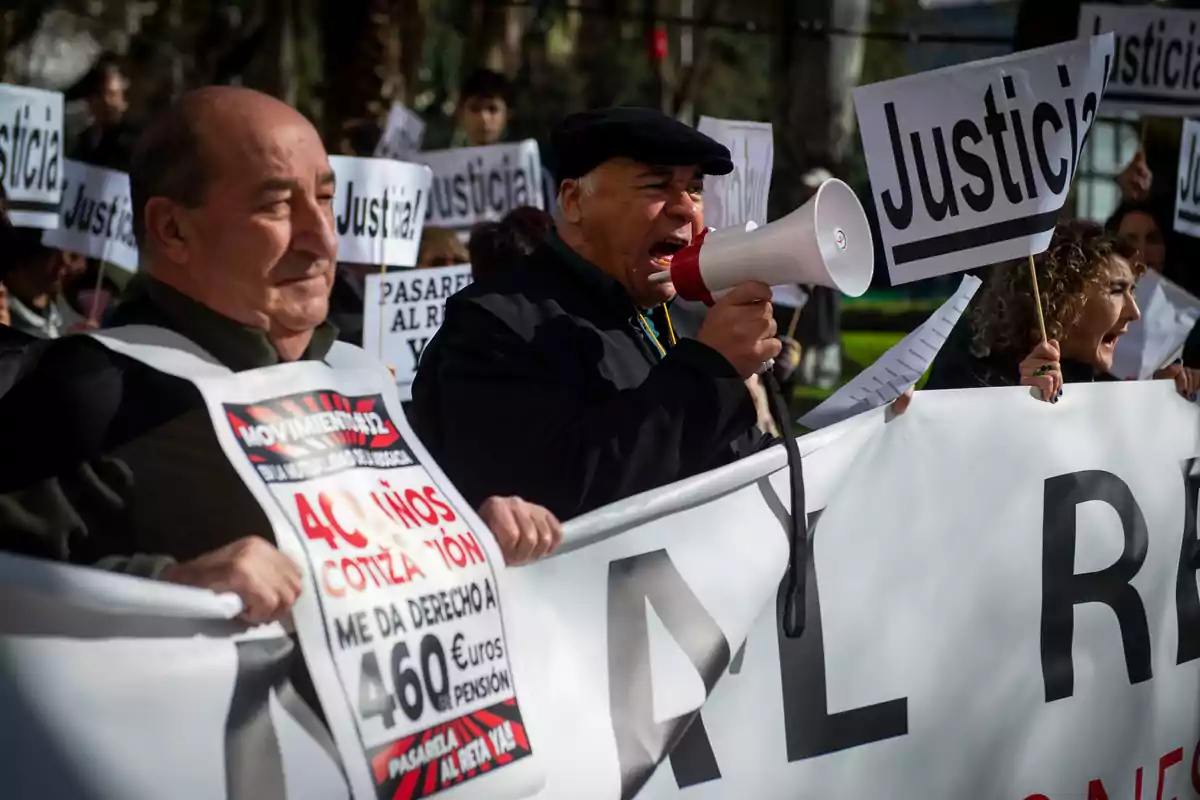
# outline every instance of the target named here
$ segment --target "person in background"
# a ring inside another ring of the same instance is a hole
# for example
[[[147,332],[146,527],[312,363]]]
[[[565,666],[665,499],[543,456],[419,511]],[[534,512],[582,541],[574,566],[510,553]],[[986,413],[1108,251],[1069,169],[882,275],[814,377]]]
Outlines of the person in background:
[[[503,74],[487,69],[479,69],[469,75],[461,85],[456,113],[457,129],[455,146],[475,147],[495,144],[502,141],[506,131],[513,102],[513,85]]]
[[[1039,286],[1044,307],[1047,341],[1042,342],[1026,260],[990,270],[973,310],[959,322],[971,326],[973,358],[967,363],[935,360],[926,389],[940,389],[1020,385],[1035,387],[1044,401],[1055,403],[1063,396],[1064,383],[1101,381],[1110,369],[1117,341],[1141,315],[1133,295],[1135,280],[1145,269],[1134,244],[1090,222],[1070,221],[1057,225],[1048,250],[1035,257]],[[1200,385],[1200,373],[1176,363],[1154,377],[1174,379],[1181,394],[1193,400]]]
[[[467,246],[474,280],[489,275],[530,255],[539,247],[554,226],[554,221],[551,215],[533,206],[522,206],[511,211],[500,220],[480,223],[473,227]]]
[[[85,327],[86,318],[68,303],[63,288],[86,271],[86,259],[80,255],[47,247],[42,244],[42,230],[27,228],[13,228],[7,237],[5,258],[7,265],[4,274],[0,275],[8,290],[8,309],[12,328],[37,338],[55,339],[71,330]]]
[[[126,97],[127,79],[122,69],[119,57],[112,53],[103,53],[81,81],[66,94],[68,100],[81,96],[86,100],[91,119],[90,123],[77,139],[69,155],[73,159],[98,166],[127,172],[137,133],[127,117],[128,105]]]
[[[417,268],[444,267],[469,263],[470,256],[467,248],[459,239],[456,233],[450,229],[434,227],[426,227],[422,232],[417,263]]]
[[[14,248],[13,239],[15,229],[8,218],[6,197],[2,181],[0,181],[0,398],[32,367],[38,350],[35,346],[40,340],[27,333],[12,328],[8,300],[8,293],[2,281],[12,261]]]
[[[1149,269],[1165,274],[1168,262],[1167,234],[1171,229],[1171,210],[1165,203],[1148,198],[1140,200],[1124,200],[1105,224],[1105,229],[1125,238],[1137,249],[1139,258]]]

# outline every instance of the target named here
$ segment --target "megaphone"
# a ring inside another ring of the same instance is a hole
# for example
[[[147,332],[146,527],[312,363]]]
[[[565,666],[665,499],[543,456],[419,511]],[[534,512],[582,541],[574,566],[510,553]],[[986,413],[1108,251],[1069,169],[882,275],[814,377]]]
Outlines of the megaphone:
[[[682,298],[712,305],[727,289],[745,281],[756,280],[772,286],[788,284],[812,284],[834,288],[851,297],[860,296],[869,288],[873,274],[874,250],[870,227],[860,202],[849,186],[836,178],[822,183],[813,197],[801,207],[785,217],[762,227],[751,224],[719,230],[707,229],[672,257],[670,270],[656,274],[651,278],[655,283],[671,281]]]

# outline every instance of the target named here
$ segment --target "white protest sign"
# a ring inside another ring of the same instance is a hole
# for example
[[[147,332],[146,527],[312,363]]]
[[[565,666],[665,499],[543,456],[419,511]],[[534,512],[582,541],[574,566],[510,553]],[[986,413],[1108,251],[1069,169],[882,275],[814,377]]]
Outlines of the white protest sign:
[[[1087,37],[1112,32],[1115,36],[1111,82],[1103,103],[1104,113],[1132,111],[1147,115],[1179,117],[1200,114],[1200,42],[1196,37],[1200,11],[1166,8],[1153,4],[1122,5],[1085,3],[1080,7],[1078,36]]]
[[[1065,202],[1086,136],[1095,116],[1112,60],[1113,45],[1111,34],[855,88],[854,99],[891,281],[899,284],[1035,254],[1047,248],[1059,213]]]
[[[1200,135],[1200,121],[1184,120],[1181,138],[1178,168],[1178,189],[1176,197],[1173,228],[1177,231],[1195,237],[1200,237],[1200,165],[1198,139]]]
[[[445,301],[472,281],[471,265],[454,266],[389,272],[385,275],[375,274],[367,276],[364,295],[363,347],[367,352],[395,370],[395,378],[403,400],[411,399],[411,386],[422,354],[427,344],[443,323]]]
[[[0,181],[6,194],[10,221],[17,227],[54,228],[59,224],[63,169],[63,97],[61,93],[0,83]]]
[[[424,152],[413,156],[414,160],[428,165],[433,170],[433,183],[427,225],[458,229],[467,228],[481,221],[497,220],[513,209],[526,205],[544,209],[542,166],[537,141],[526,140],[521,142]]]
[[[409,266],[416,264],[428,202],[431,175],[427,167],[388,159],[330,156],[330,162],[337,179],[334,206],[339,261],[374,265]]]
[[[110,263],[131,272],[138,270],[138,251],[133,232],[133,218],[129,179],[125,173],[92,166],[66,158],[62,185],[63,197],[60,223],[57,228],[46,230],[42,237],[43,244],[53,248],[78,253]]]
[[[768,197],[773,166],[773,136],[771,123],[724,120],[702,116],[697,126],[698,130],[729,148],[734,166],[733,172],[724,176],[705,176],[704,207],[705,224],[719,229],[754,222],[761,226],[767,222]]]
[[[393,103],[388,115],[385,129],[374,153],[375,157],[402,160],[408,159],[421,150],[425,128],[425,123],[421,117],[398,101]]]
[[[1141,313],[1141,318],[1129,324],[1128,332],[1117,340],[1110,374],[1121,379],[1142,380],[1149,379],[1157,371],[1179,355],[1189,335],[1200,319],[1200,300],[1176,284],[1153,271],[1149,271],[1138,280],[1134,296]]]
[[[302,649],[356,798],[461,796],[465,786],[501,800],[527,797],[543,785],[543,775],[526,733],[511,666],[511,650],[502,622],[497,572],[504,569],[503,559],[483,525],[409,433],[387,369],[357,349],[338,342],[325,361],[283,365],[286,369],[233,373],[178,336],[156,328],[124,328],[96,336],[109,347],[195,383],[207,405],[221,447],[269,519],[277,546],[304,567],[305,588],[292,612]]]

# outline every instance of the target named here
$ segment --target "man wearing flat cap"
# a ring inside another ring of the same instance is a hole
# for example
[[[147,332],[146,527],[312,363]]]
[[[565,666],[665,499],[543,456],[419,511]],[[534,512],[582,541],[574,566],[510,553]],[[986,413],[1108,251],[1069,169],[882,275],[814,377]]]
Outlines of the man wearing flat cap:
[[[413,391],[412,423],[445,471],[469,500],[495,494],[519,494],[567,519],[614,501],[720,466],[764,445],[746,380],[780,351],[767,285],[751,282],[736,287],[709,309],[677,299],[671,283],[651,283],[651,275],[669,268],[670,257],[703,230],[703,175],[727,175],[733,167],[727,148],[683,123],[649,109],[614,108],[569,115],[553,132],[551,142],[559,183],[556,227],[534,254],[471,285],[448,301],[443,325],[423,354]]]

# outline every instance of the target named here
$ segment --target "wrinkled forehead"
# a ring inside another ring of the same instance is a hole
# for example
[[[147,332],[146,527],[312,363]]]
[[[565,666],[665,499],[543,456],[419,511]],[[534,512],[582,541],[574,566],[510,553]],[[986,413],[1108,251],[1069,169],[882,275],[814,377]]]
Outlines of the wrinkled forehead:
[[[225,130],[206,131],[202,138],[202,145],[216,180],[241,184],[257,184],[270,179],[308,181],[319,180],[330,172],[328,155],[318,134],[306,120],[286,121],[272,124],[250,118],[240,120]]]

